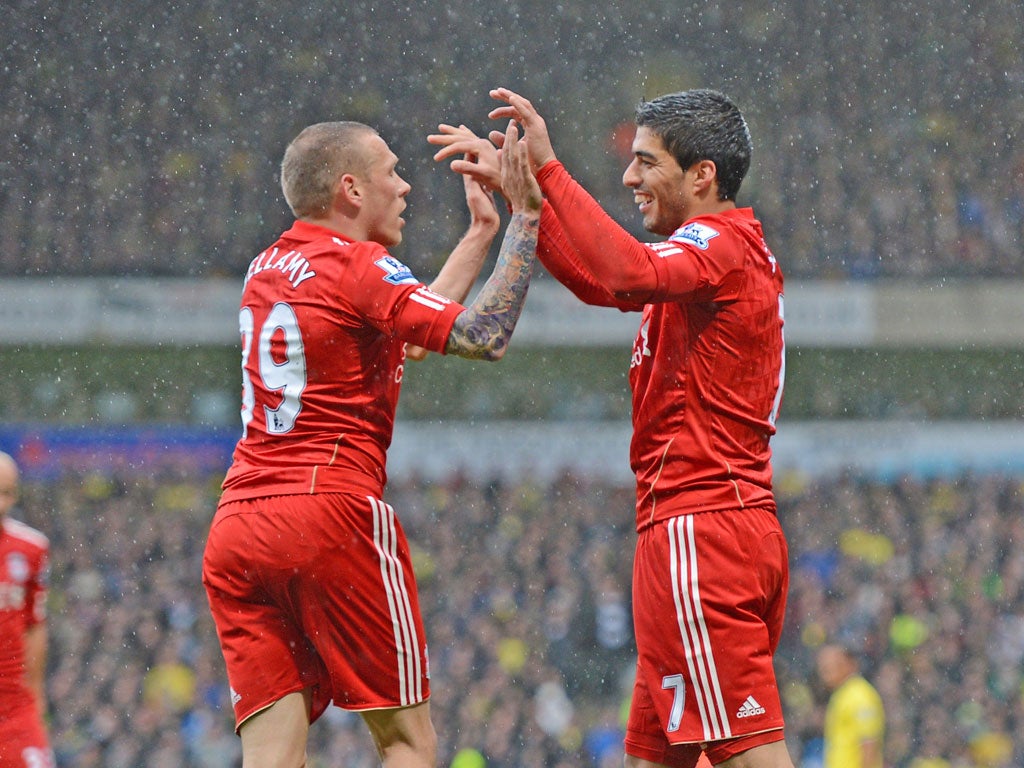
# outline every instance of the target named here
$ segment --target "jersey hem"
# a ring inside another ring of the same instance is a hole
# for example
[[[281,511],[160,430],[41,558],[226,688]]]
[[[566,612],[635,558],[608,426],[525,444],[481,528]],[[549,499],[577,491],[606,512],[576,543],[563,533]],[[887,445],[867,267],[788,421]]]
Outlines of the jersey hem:
[[[773,499],[759,503],[741,506],[728,506],[701,508],[687,508],[683,507],[668,511],[661,510],[656,517],[646,519],[643,524],[637,524],[637,532],[641,532],[655,525],[680,517],[697,514],[718,514],[739,513],[757,510],[763,510],[777,516],[777,505]]]

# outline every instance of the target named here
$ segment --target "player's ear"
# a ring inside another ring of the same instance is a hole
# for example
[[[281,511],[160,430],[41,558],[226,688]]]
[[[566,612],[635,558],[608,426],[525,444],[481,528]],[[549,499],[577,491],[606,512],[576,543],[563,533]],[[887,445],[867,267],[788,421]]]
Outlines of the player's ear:
[[[341,210],[358,210],[361,206],[363,198],[363,192],[362,185],[357,177],[347,172],[340,177],[335,188],[334,195],[335,207]]]
[[[713,160],[708,159],[697,162],[693,167],[695,174],[694,179],[695,191],[701,192],[708,188],[711,184],[717,181],[717,167]]]

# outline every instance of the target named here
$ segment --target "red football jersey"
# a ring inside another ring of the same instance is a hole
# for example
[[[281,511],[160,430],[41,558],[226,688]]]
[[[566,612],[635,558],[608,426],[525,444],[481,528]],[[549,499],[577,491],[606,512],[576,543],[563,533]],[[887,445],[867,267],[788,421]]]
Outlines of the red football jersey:
[[[4,518],[0,530],[0,720],[26,707],[35,712],[36,705],[25,683],[24,635],[27,629],[45,620],[48,571],[49,543],[45,535],[25,524],[10,518]]]
[[[326,228],[298,221],[276,243],[253,260],[246,275],[239,317],[242,346],[242,418],[244,431],[224,483],[223,501],[272,495],[357,490],[379,496],[384,484],[386,451],[390,443],[404,365],[406,342],[442,353],[455,319],[465,307],[429,290],[380,244],[352,241]]]
[[[537,176],[552,210],[544,214],[538,252],[544,265],[586,302],[644,313],[632,353],[630,376],[633,405],[631,464],[637,476],[637,528],[680,514],[773,505],[770,438],[774,434],[784,378],[783,275],[764,239],[761,226],[748,207],[690,219],[664,243],[641,244],[615,223],[557,162],[546,165]],[[653,269],[658,285],[642,305],[619,301],[587,270],[587,263],[609,258],[612,253],[623,271]]]

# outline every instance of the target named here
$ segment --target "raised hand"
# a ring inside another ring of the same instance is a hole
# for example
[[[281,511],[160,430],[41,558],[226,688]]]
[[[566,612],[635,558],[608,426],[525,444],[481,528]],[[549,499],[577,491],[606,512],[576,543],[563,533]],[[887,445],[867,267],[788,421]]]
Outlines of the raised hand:
[[[471,219],[471,226],[479,226],[492,237],[497,234],[500,227],[500,218],[491,189],[484,185],[468,174],[463,174],[463,182],[467,206]]]
[[[530,161],[535,172],[546,163],[556,158],[548,133],[545,121],[533,106],[531,102],[522,96],[506,88],[498,88],[490,91],[491,98],[506,102],[507,106],[499,107],[491,111],[488,116],[493,119],[512,119],[522,125],[527,139]]]
[[[542,206],[543,196],[530,164],[529,156],[529,140],[525,138],[520,140],[518,130],[514,121],[510,120],[502,143],[501,160],[501,184],[506,198],[514,213],[523,212],[539,212]]]
[[[446,124],[438,125],[439,133],[428,135],[427,142],[442,147],[433,156],[435,162],[453,158],[450,164],[451,170],[473,179],[487,189],[501,191],[501,168],[499,150],[497,146],[487,139],[478,136],[463,124],[457,127]]]

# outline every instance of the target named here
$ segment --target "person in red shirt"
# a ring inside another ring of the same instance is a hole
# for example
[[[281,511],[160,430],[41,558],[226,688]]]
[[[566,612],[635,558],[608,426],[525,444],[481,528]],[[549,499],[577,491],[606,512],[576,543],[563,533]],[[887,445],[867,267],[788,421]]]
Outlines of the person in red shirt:
[[[19,497],[19,470],[12,457],[0,451],[0,768],[51,768],[56,764],[49,744],[45,721],[46,702],[44,680],[47,646],[46,601],[48,581],[49,540],[41,532],[9,516]]]
[[[734,104],[718,91],[700,89],[665,95],[638,106],[631,161],[623,175],[648,231],[667,239],[656,243],[640,242],[609,217],[556,159],[543,118],[526,98],[503,87],[490,94],[506,104],[490,112],[492,118],[515,118],[524,128],[532,166],[545,196],[537,254],[546,268],[586,303],[642,313],[629,373],[633,401],[631,463],[637,479],[633,602],[638,664],[625,745],[628,767],[659,765],[692,768],[705,756],[715,765],[785,768],[792,767],[783,739],[783,718],[772,658],[780,638],[788,586],[787,544],[775,513],[769,443],[781,403],[784,368],[782,272],[751,209],[736,207],[737,193],[750,164],[752,145],[746,122]],[[442,147],[435,160],[471,151],[472,157],[452,160],[452,168],[497,189],[501,136],[490,135],[497,147],[466,128],[445,125],[427,140]]]
[[[428,654],[408,544],[394,509],[383,500],[388,449],[408,349],[495,361],[504,355],[524,303],[534,261],[542,198],[515,125],[509,124],[499,176],[512,212],[494,270],[471,305],[462,305],[498,229],[499,219],[491,193],[469,178],[464,180],[472,224],[430,287],[387,250],[401,241],[407,184],[396,171],[397,158],[377,131],[361,123],[337,122],[308,126],[288,145],[281,167],[281,187],[297,221],[249,264],[238,313],[242,353],[242,436],[237,445],[205,549],[203,579],[225,660],[245,767],[304,765],[309,726],[331,704],[363,715],[385,766],[434,766],[437,740],[430,717]]]

